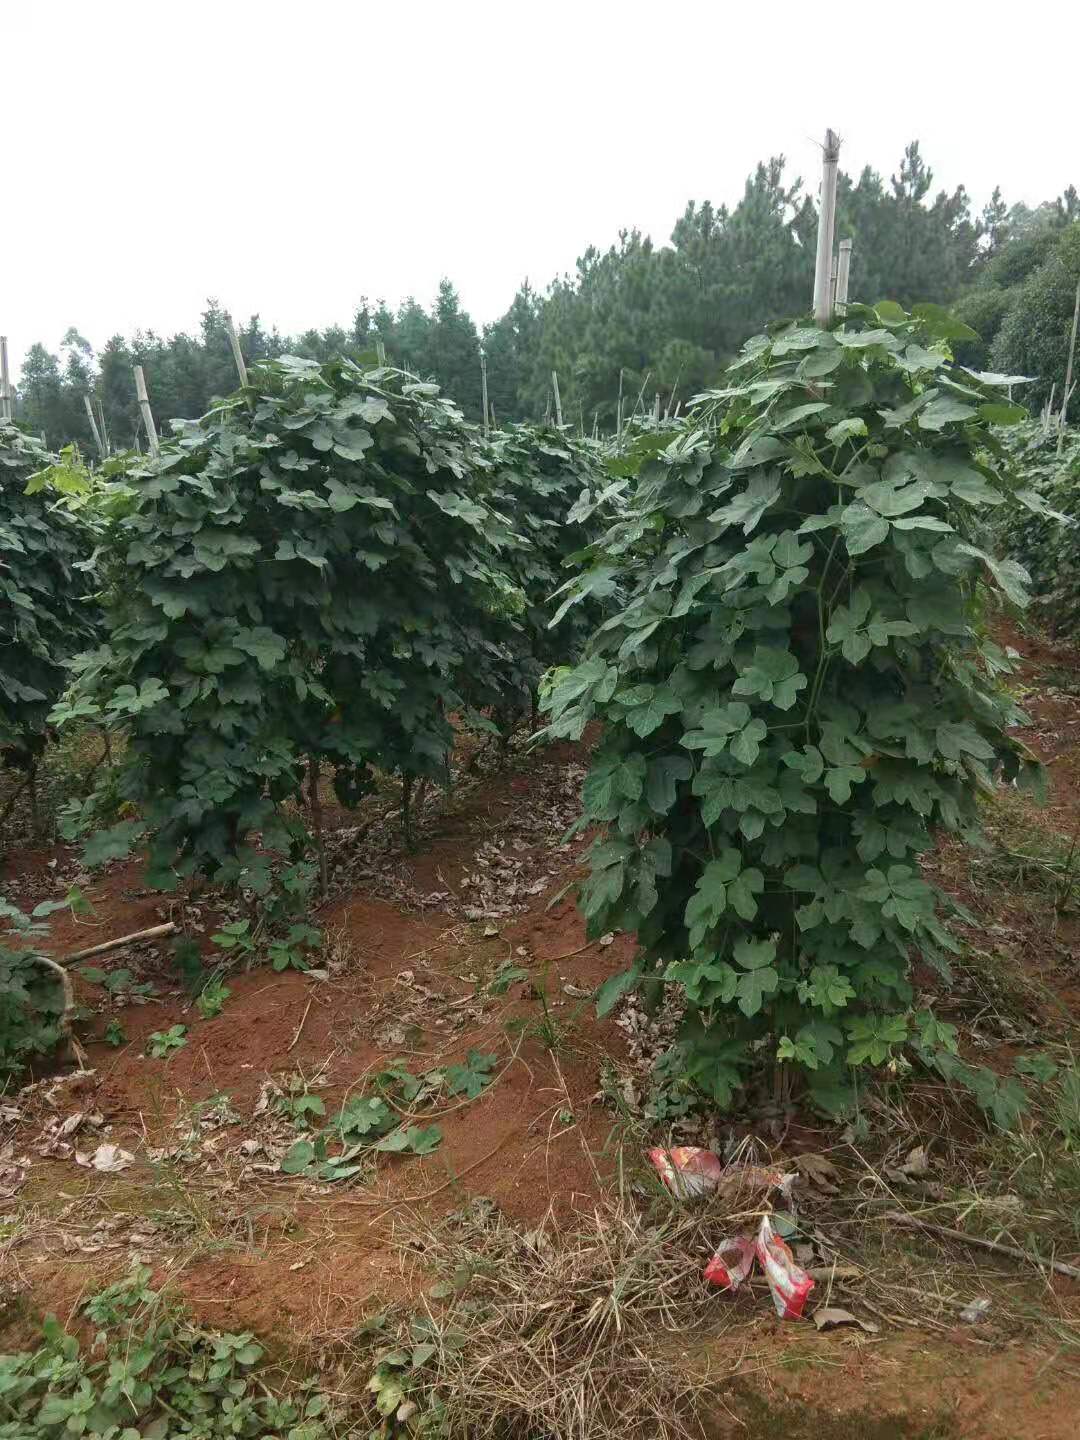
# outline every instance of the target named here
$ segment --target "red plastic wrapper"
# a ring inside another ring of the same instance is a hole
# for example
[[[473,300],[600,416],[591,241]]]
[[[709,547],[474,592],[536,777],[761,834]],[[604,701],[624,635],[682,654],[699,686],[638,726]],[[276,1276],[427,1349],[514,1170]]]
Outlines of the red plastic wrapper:
[[[680,1199],[696,1198],[718,1189],[740,1195],[777,1190],[786,1198],[790,1198],[790,1190],[797,1177],[794,1173],[785,1173],[777,1168],[738,1162],[725,1165],[714,1152],[698,1147],[675,1147],[669,1150],[659,1148],[650,1150],[647,1155],[668,1189]]]
[[[814,1281],[796,1262],[790,1248],[783,1239],[775,1234],[768,1216],[763,1216],[755,1246],[757,1257],[766,1275],[777,1314],[784,1319],[801,1318],[806,1301],[814,1286]]]
[[[723,1163],[712,1151],[696,1147],[676,1147],[669,1150],[658,1148],[648,1151],[648,1157],[671,1193],[682,1199],[695,1198],[716,1189],[725,1170]]]
[[[734,1236],[723,1240],[703,1271],[703,1278],[709,1283],[723,1289],[737,1290],[750,1274],[756,1257],[756,1242],[751,1236]]]
[[[748,1277],[756,1259],[765,1273],[777,1314],[783,1319],[801,1319],[808,1296],[814,1287],[814,1281],[795,1261],[789,1246],[775,1232],[767,1215],[762,1218],[756,1239],[746,1235],[727,1237],[722,1241],[703,1271],[703,1279],[719,1288],[736,1291]]]

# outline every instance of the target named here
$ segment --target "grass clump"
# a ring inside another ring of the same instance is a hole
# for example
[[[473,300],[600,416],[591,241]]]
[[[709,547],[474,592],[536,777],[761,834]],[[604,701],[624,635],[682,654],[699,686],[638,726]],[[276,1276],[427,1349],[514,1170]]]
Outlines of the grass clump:
[[[250,1332],[232,1333],[197,1328],[163,1293],[149,1288],[150,1270],[141,1267],[96,1295],[84,1305],[81,1318],[98,1329],[89,1351],[52,1316],[44,1321],[42,1342],[36,1349],[0,1356],[0,1435],[50,1440],[82,1434],[116,1437],[120,1440],[162,1440],[181,1433],[205,1440],[244,1440],[273,1435],[295,1440],[328,1440],[332,1433],[329,1399],[310,1383],[292,1386],[287,1394],[276,1394],[265,1382],[265,1350]]]

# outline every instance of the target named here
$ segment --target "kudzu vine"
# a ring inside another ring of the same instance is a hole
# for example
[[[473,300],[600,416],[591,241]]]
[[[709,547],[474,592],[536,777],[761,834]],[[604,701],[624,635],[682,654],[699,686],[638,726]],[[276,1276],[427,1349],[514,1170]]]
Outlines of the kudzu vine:
[[[794,323],[750,342],[730,370],[728,388],[701,396],[681,433],[641,438],[636,487],[627,510],[592,548],[564,603],[617,591],[620,603],[593,634],[581,663],[552,673],[544,695],[551,736],[579,737],[593,718],[604,723],[584,788],[582,825],[598,828],[580,901],[592,936],[617,928],[639,936],[640,958],[602,990],[602,1010],[636,986],[655,1002],[665,983],[682,986],[687,1007],[675,1059],[687,1080],[726,1107],[766,1058],[788,1094],[797,1079],[820,1106],[837,1113],[851,1105],[859,1069],[924,1062],[969,1087],[1006,1122],[1021,1096],[958,1057],[955,1029],[918,1005],[910,969],[916,956],[948,980],[953,942],[918,860],[942,829],[968,835],[978,829],[977,793],[998,779],[1037,784],[1039,767],[1007,728],[1024,719],[1000,682],[1011,660],[986,634],[985,607],[997,592],[1022,605],[1026,574],[986,548],[986,518],[1005,506],[1047,511],[1039,493],[1013,485],[992,427],[1022,418],[992,381],[952,362],[948,341],[967,331],[931,305],[909,315],[889,301],[875,308],[855,306],[830,330]]]
[[[345,358],[325,364],[287,356],[251,371],[250,385],[198,422],[174,422],[174,436],[112,486],[102,562],[108,642],[79,657],[77,683],[53,715],[60,724],[84,718],[120,726],[128,735],[123,757],[109,781],[113,799],[134,814],[91,837],[88,862],[122,855],[145,831],[149,838],[151,883],[169,889],[195,873],[265,892],[274,851],[296,855],[307,839],[295,805],[324,762],[332,766],[339,799],[351,806],[374,786],[376,772],[401,775],[406,805],[415,779],[446,780],[456,718],[523,708],[539,668],[530,653],[530,574],[521,563],[532,521],[520,483],[515,494],[523,513],[503,515],[494,503],[512,493],[520,443],[514,436],[487,449],[438,388],[386,367],[364,368]],[[552,493],[576,487],[582,452],[561,441],[550,457],[569,471]],[[97,818],[91,801],[81,819]]]
[[[65,660],[95,638],[97,613],[89,594],[94,584],[85,567],[93,547],[94,523],[71,507],[67,496],[50,481],[54,458],[36,440],[8,422],[0,421],[0,708],[0,743],[24,770],[32,768],[44,747],[47,715],[69,681]]]
[[[1060,436],[1055,427],[1047,430],[1040,421],[1028,421],[1011,429],[1002,439],[1013,461],[1022,470],[1027,483],[1046,503],[1046,510],[1034,513],[1022,507],[1009,507],[997,527],[1000,548],[1024,566],[1031,576],[1033,602],[1040,618],[1049,623],[1055,633],[1075,633],[1080,617],[1080,432],[1073,426]]]

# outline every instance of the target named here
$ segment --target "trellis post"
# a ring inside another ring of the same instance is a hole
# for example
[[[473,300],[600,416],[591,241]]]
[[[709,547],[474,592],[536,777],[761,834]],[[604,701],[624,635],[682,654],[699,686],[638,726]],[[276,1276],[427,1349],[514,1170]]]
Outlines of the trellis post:
[[[226,327],[234,361],[237,369],[241,387],[245,389],[248,385],[248,375],[237,332],[230,314],[226,311],[224,321]]]
[[[94,414],[89,395],[83,394],[83,401],[91,431],[100,457],[103,462],[106,457],[106,452],[103,440]]]
[[[1072,392],[1072,377],[1078,327],[1080,320],[1080,281],[1078,281],[1073,316],[1063,397],[1060,414],[1058,445],[1058,455],[1063,451],[1068,406]]]
[[[814,318],[819,327],[826,328],[832,317],[832,271],[835,225],[836,198],[840,139],[833,130],[827,128],[823,150],[823,163],[816,259],[813,305]]]
[[[850,264],[853,245],[851,238],[840,241],[838,249],[837,276],[835,299],[836,309],[840,310],[847,305],[848,299]]]
[[[7,336],[0,336],[0,418],[11,421],[13,412],[9,374]]]
[[[149,400],[142,365],[134,365],[133,372],[137,398],[147,438],[150,453],[156,456],[159,452],[158,436]]]

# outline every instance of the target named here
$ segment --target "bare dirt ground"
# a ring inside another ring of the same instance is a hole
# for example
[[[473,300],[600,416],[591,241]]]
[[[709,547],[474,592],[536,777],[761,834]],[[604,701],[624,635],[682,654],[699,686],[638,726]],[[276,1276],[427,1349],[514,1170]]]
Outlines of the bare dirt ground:
[[[633,957],[632,936],[587,943],[571,889],[587,839],[563,840],[583,774],[584,750],[566,746],[514,755],[504,770],[472,779],[446,802],[431,797],[415,854],[402,849],[384,796],[358,814],[331,808],[331,893],[312,918],[327,936],[315,975],[262,968],[223,976],[232,993],[218,1017],[203,1020],[177,982],[164,946],[136,945],[94,963],[154,988],[148,995],[78,980],[90,1074],[59,1071],[0,1103],[0,1196],[0,1349],[28,1344],[43,1312],[71,1318],[81,1299],[142,1260],[207,1326],[256,1332],[276,1353],[311,1352],[439,1279],[405,1221],[416,1213],[433,1225],[481,1195],[525,1230],[590,1213],[620,1186],[647,1196],[641,1150],[647,1132],[632,1015],[596,1020],[592,992]],[[721,1142],[755,1139],[758,1153],[801,1170],[800,1219],[812,1261],[849,1278],[821,1279],[813,1301],[848,1306],[877,1329],[829,1329],[777,1320],[761,1287],[733,1299],[701,1285],[701,1330],[690,1363],[707,1368],[719,1387],[708,1425],[717,1436],[818,1435],[969,1440],[1072,1440],[1080,1401],[1080,1282],[887,1223],[896,1208],[1080,1264],[1080,1236],[1040,1194],[1053,1182],[1018,1142],[1005,1147],[933,1084],[882,1097],[865,1130],[844,1130],[807,1115],[743,1114],[697,1123]],[[976,920],[961,928],[974,954],[946,999],[970,1054],[1002,1071],[1033,1044],[1075,1044],[1080,1002],[1080,899],[1054,907],[1060,872],[1037,858],[1066,848],[1080,821],[1080,659],[1035,639],[1011,636],[1024,655],[1021,696],[1033,719],[1023,738],[1049,764],[1050,802],[1041,812],[1013,795],[987,815],[992,847],[984,856],[944,845],[929,866]],[[424,1157],[385,1154],[354,1180],[330,1184],[280,1173],[283,1149],[302,1135],[276,1105],[276,1096],[317,1095],[329,1115],[394,1061],[419,1074],[463,1060],[472,1049],[495,1056],[493,1079],[474,1100],[441,1093],[416,1121],[440,1125],[442,1144]],[[57,896],[80,877],[94,915],[60,919],[49,942],[56,955],[170,919],[170,902],[146,890],[134,862],[81,878],[75,851],[54,846],[8,854],[3,889],[20,904]],[[187,1043],[165,1060],[147,1057],[147,1038],[176,1024],[187,1025]],[[119,1173],[99,1173],[76,1159],[110,1143],[133,1157]],[[992,1298],[987,1320],[967,1325],[958,1314],[977,1295]],[[107,1021],[119,1021],[125,1040],[115,1049],[102,1039]],[[222,917],[209,903],[201,918],[207,937]],[[927,1166],[904,1160],[922,1147]]]

